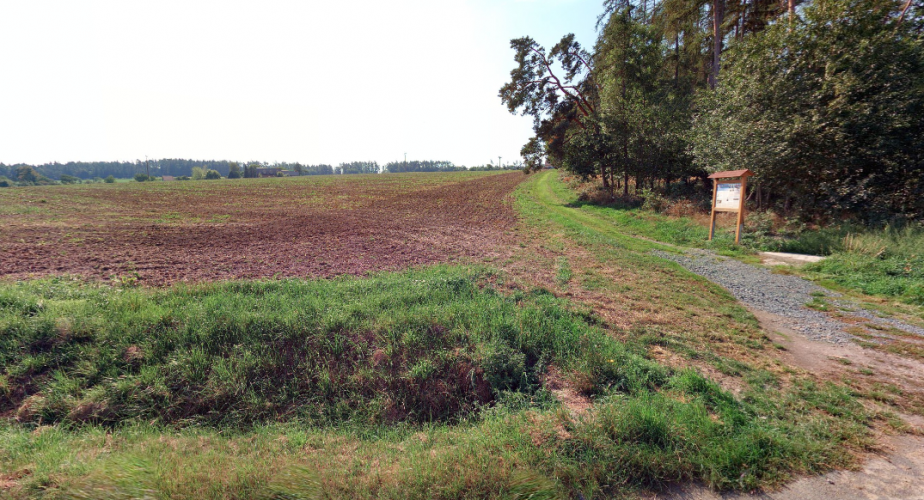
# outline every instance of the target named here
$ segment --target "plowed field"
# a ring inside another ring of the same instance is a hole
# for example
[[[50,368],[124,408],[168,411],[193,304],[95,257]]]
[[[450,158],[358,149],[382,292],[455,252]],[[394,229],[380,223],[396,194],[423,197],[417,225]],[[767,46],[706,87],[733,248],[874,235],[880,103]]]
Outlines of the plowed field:
[[[0,189],[0,278],[11,279],[67,274],[103,279],[129,279],[156,286],[181,281],[204,281],[240,278],[326,276],[364,273],[468,257],[485,258],[502,250],[505,231],[515,223],[515,214],[506,196],[526,177],[519,173],[471,173],[304,177],[299,178],[138,183]]]

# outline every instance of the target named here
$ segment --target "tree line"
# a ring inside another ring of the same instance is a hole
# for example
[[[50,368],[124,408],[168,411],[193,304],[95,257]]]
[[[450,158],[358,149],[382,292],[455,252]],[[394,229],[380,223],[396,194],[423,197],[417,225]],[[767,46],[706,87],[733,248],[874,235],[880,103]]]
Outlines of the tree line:
[[[498,95],[511,112],[533,117],[534,135],[521,150],[528,171],[540,168],[546,160],[579,175],[597,178],[612,195],[703,182],[710,172],[748,168],[755,173],[754,201],[765,207],[819,217],[850,217],[867,219],[924,218],[924,110],[924,4],[904,0],[607,0],[598,23],[598,37],[592,50],[581,46],[570,34],[548,49],[527,36],[511,41],[517,65]]]
[[[466,167],[458,167],[449,161],[426,161],[413,160],[401,162],[402,161],[389,162],[384,167],[385,171],[391,173],[414,172],[449,172],[453,171],[466,170]]]
[[[33,165],[23,163],[10,165],[0,163],[0,175],[15,180],[19,169],[23,167],[30,167],[43,176],[55,180],[60,180],[62,176],[69,176],[84,180],[112,176],[116,178],[133,178],[136,174],[141,173],[157,176],[192,176],[194,167],[217,171],[223,176],[227,176],[232,165],[238,162],[217,160],[160,159],[151,161],[139,160],[131,162],[74,162],[60,163],[56,162]]]
[[[141,182],[152,180],[165,175],[172,176],[179,180],[216,179],[222,177],[233,178],[254,178],[264,176],[260,169],[270,169],[294,172],[298,175],[339,175],[413,172],[444,172],[466,170],[497,170],[501,169],[492,164],[467,168],[448,161],[424,161],[392,162],[382,165],[374,161],[343,162],[336,166],[325,164],[318,165],[284,162],[271,163],[254,161],[246,162],[206,160],[160,159],[147,161],[140,160],[133,162],[83,162],[49,163],[38,165],[21,164],[7,165],[0,163],[0,188],[15,185],[37,185],[59,183],[70,184],[84,182],[112,182],[117,178],[131,178]],[[506,168],[521,169],[522,164],[514,164]]]

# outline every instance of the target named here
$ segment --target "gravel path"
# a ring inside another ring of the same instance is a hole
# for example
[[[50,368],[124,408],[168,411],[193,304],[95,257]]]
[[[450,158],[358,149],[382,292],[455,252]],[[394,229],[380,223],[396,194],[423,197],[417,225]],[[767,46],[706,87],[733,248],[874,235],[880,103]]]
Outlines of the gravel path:
[[[881,318],[868,311],[854,307],[841,301],[829,299],[840,295],[796,276],[771,273],[769,269],[753,266],[703,250],[686,250],[686,254],[682,255],[661,251],[652,251],[655,255],[678,263],[687,269],[725,288],[747,306],[781,316],[788,327],[803,334],[810,339],[842,344],[856,339],[844,329],[860,326],[844,323],[822,312],[804,306],[816,297],[827,297],[826,302],[835,305],[843,312],[871,320],[868,322],[887,327],[894,327],[912,333],[924,336],[924,329],[891,319]]]

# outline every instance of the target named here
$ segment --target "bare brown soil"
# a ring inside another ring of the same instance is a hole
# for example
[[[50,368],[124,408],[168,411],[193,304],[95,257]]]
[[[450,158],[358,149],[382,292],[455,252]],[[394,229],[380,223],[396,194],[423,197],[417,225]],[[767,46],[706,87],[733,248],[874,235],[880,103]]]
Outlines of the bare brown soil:
[[[101,279],[126,279],[150,285],[230,279],[277,277],[329,277],[344,274],[361,274],[469,257],[485,258],[504,250],[506,230],[515,224],[516,216],[506,197],[525,178],[520,172],[495,175],[365,176],[359,179],[342,178],[183,182],[16,189],[19,199],[3,199],[9,212],[0,223],[0,278],[17,279],[66,274]]]
[[[721,500],[924,500],[924,491],[920,489],[921,479],[924,474],[924,437],[902,435],[898,436],[886,436],[881,439],[882,450],[865,455],[863,467],[857,470],[833,471],[821,476],[806,477],[796,480],[777,491],[746,493],[718,493],[698,485],[685,485],[677,487],[667,493],[642,497],[648,499]]]
[[[853,344],[836,344],[811,340],[787,327],[785,321],[776,315],[755,309],[751,309],[771,338],[784,349],[776,353],[786,364],[804,369],[819,379],[836,381],[846,384],[859,394],[901,417],[911,431],[924,434],[924,364],[920,360],[891,353],[873,350]]]

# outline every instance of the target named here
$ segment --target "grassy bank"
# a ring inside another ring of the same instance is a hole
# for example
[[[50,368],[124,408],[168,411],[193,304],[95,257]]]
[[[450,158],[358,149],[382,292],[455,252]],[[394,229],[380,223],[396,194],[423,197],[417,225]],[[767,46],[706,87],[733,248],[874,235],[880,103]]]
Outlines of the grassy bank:
[[[19,421],[35,423],[84,422],[115,424],[130,420],[237,427],[282,419],[317,424],[457,421],[511,393],[536,397],[542,375],[552,364],[581,381],[589,393],[640,390],[665,383],[666,373],[606,337],[589,316],[569,311],[562,302],[541,290],[506,297],[478,284],[493,277],[489,272],[459,268],[436,268],[425,271],[341,280],[241,282],[162,290],[111,288],[56,279],[9,286],[0,290],[0,363],[5,367],[0,412],[16,410]]]
[[[889,227],[878,229],[861,228],[846,226],[807,233],[792,243],[791,248],[809,253],[829,254],[828,259],[808,267],[805,270],[818,279],[829,280],[840,286],[867,294],[892,297],[913,305],[924,305],[924,227],[910,225],[900,229]]]
[[[126,497],[148,494],[172,498],[282,497],[443,498],[602,496],[660,487],[677,480],[697,479],[722,489],[748,489],[778,482],[794,472],[813,472],[851,461],[842,447],[862,445],[868,414],[843,388],[802,384],[782,397],[759,392],[737,399],[694,371],[670,368],[647,357],[647,340],[620,342],[600,326],[596,317],[542,290],[502,292],[503,275],[479,268],[437,267],[424,270],[336,280],[242,282],[153,290],[102,286],[63,279],[2,285],[0,292],[0,361],[3,367],[2,409],[7,418],[0,428],[0,468],[16,479],[6,492],[14,497]],[[552,373],[594,404],[593,417],[572,414],[549,394],[544,381]]]

